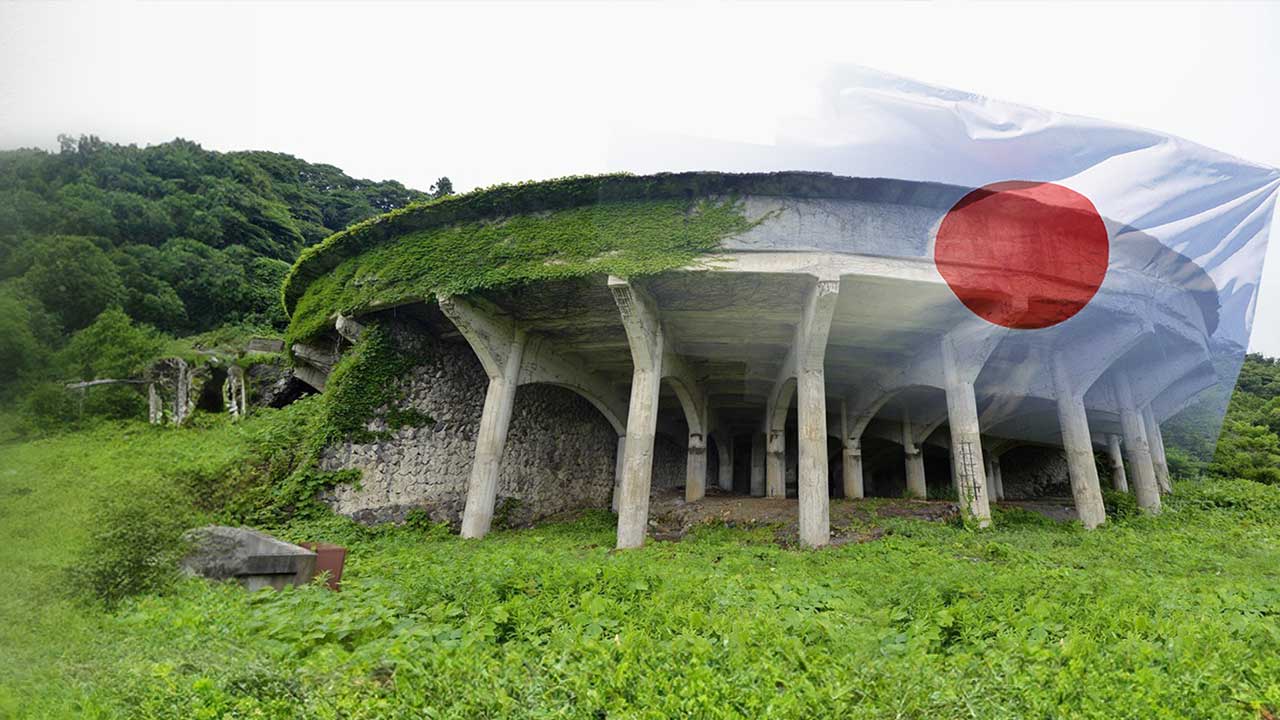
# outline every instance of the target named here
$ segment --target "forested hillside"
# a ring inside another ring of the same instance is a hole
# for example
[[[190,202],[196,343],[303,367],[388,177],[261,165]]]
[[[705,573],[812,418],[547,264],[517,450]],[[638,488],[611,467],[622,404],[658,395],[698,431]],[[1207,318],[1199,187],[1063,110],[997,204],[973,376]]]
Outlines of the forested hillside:
[[[433,196],[390,181],[358,180],[329,165],[313,164],[279,152],[212,152],[184,139],[144,148],[107,143],[93,136],[61,137],[59,153],[28,149],[0,152],[0,401],[66,368],[61,352],[75,334],[91,325],[109,308],[120,308],[130,323],[174,335],[198,333],[227,324],[281,327],[285,319],[279,299],[280,281],[301,249],[352,223]],[[436,195],[451,192],[445,177],[432,189]]]

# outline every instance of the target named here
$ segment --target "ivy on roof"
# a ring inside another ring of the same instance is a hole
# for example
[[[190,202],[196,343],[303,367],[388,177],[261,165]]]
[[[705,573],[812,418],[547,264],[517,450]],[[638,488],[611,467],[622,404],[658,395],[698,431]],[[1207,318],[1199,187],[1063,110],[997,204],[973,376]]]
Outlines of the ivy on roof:
[[[624,200],[511,216],[504,219],[468,221],[408,232],[345,259],[308,283],[294,305],[288,335],[289,342],[306,341],[330,329],[334,313],[351,314],[433,298],[437,293],[460,294],[492,287],[605,273],[629,276],[651,274],[691,264],[700,255],[714,251],[725,237],[746,231],[753,225],[744,216],[741,202],[733,198],[703,199]]]
[[[349,259],[388,242],[445,226],[627,201],[681,200],[691,203],[698,198],[752,195],[804,197],[854,198],[895,202],[910,199],[917,201],[953,196],[955,189],[940,184],[895,180],[842,177],[827,173],[793,172],[738,174],[711,172],[688,172],[640,176],[625,174],[568,177],[554,180],[501,185],[406,207],[354,225],[303,251],[283,283],[283,302],[291,314],[311,285]]]

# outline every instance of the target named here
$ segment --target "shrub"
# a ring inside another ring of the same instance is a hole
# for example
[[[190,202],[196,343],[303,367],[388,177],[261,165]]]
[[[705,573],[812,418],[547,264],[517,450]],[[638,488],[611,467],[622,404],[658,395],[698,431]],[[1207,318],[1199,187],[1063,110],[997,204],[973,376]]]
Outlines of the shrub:
[[[1187,483],[1178,486],[1179,492],[1170,498],[1170,503],[1176,506],[1229,512],[1251,520],[1273,524],[1280,522],[1280,486],[1260,484],[1246,479],[1232,479]]]
[[[1111,489],[1103,489],[1104,506],[1108,517],[1114,520],[1121,520],[1138,515],[1138,508],[1136,498],[1132,494]]]
[[[88,541],[69,570],[71,590],[80,597],[112,608],[126,598],[139,594],[159,592],[170,586],[178,576],[177,564],[186,549],[180,538],[184,531],[197,523],[190,497],[172,484],[157,482],[146,485],[116,486],[103,500],[94,513],[89,525],[92,529]]]

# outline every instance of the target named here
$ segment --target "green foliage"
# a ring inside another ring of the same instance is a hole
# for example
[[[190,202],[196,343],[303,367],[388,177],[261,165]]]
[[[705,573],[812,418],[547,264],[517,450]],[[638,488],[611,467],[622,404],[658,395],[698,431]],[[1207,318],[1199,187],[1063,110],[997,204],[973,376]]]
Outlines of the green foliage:
[[[435,293],[462,293],[482,288],[599,273],[633,276],[657,272],[692,263],[699,255],[715,250],[724,237],[750,228],[736,201],[623,200],[497,220],[477,221],[416,231],[372,248],[311,282],[295,306],[288,334],[291,340],[305,340],[327,328],[335,311],[354,313],[379,303],[391,304],[434,297]],[[307,266],[301,260],[294,273]]]
[[[320,429],[310,441],[317,450],[342,441],[365,442],[382,438],[403,427],[415,427],[433,423],[431,418],[411,408],[402,408],[403,377],[423,360],[402,350],[388,331],[376,325],[369,325],[359,341],[333,369],[326,384]],[[372,422],[382,425],[384,430],[372,431],[367,427]]]
[[[1268,484],[1280,484],[1280,438],[1268,428],[1237,420],[1227,420],[1224,424],[1213,462],[1207,467],[1207,474],[1223,479],[1240,478]]]
[[[117,269],[105,252],[88,238],[80,237],[52,236],[33,242],[26,249],[28,266],[22,277],[24,283],[41,303],[53,313],[67,330],[77,330],[86,326],[105,309],[124,300],[125,290]]]
[[[12,578],[0,590],[0,714],[18,717],[883,717],[1168,717],[1255,718],[1280,706],[1276,573],[1280,563],[1280,489],[1246,481],[1181,483],[1161,516],[1141,516],[1092,531],[1019,511],[1000,511],[994,529],[977,535],[941,524],[885,517],[881,539],[815,551],[784,550],[748,530],[708,525],[677,543],[651,542],[636,552],[613,553],[614,521],[604,510],[528,530],[495,532],[483,541],[464,541],[419,514],[403,525],[368,528],[322,513],[297,518],[272,530],[285,539],[334,541],[350,548],[341,594],[315,587],[249,594],[232,585],[156,578],[155,591],[122,600],[108,613],[42,591],[93,542],[98,489],[123,494],[120,477],[138,480],[129,492],[161,497],[170,465],[204,468],[210,478],[255,456],[258,444],[288,443],[313,407],[174,431],[127,424],[15,446],[0,459],[0,549]],[[175,548],[156,537],[151,558]],[[127,557],[130,568],[154,567]]]
[[[44,357],[66,342],[63,333],[82,329],[107,308],[118,305],[134,320],[177,335],[206,331],[226,323],[262,325],[282,330],[287,321],[277,292],[297,252],[344,227],[430,196],[395,183],[352,179],[333,166],[311,164],[286,155],[262,152],[216,153],[183,139],[147,148],[109,144],[93,136],[61,137],[59,153],[30,150],[0,151],[0,366],[0,401],[12,400],[19,391],[51,377]]]
[[[1102,491],[1104,504],[1107,516],[1112,520],[1122,520],[1137,516],[1139,512],[1135,496],[1128,492],[1122,492],[1107,488]]]
[[[191,510],[192,498],[175,487],[163,484],[150,484],[140,489],[126,484],[110,488],[101,496],[89,521],[90,535],[68,572],[70,587],[82,597],[100,602],[110,607],[129,597],[166,590],[177,578],[177,564],[185,549],[180,536],[195,523],[197,515]]]
[[[98,316],[91,324],[73,335],[67,345],[58,355],[58,363],[68,377],[85,380],[104,378],[129,378],[141,372],[159,356],[166,343],[165,339],[151,328],[137,325],[120,308],[109,308]]]

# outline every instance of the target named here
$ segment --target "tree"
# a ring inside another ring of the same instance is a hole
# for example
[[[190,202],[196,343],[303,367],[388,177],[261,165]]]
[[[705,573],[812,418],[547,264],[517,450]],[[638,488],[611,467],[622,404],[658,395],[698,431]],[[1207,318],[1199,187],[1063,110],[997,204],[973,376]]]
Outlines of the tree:
[[[58,366],[70,377],[88,380],[104,378],[125,379],[141,373],[163,350],[165,338],[149,327],[137,325],[119,307],[112,307],[103,312],[87,327],[75,333],[58,357]]]
[[[86,326],[106,308],[124,301],[125,290],[117,269],[106,253],[88,238],[75,236],[50,236],[29,245],[30,265],[22,277],[32,294],[60,320],[65,329],[74,331]]]
[[[432,198],[436,199],[450,195],[454,193],[451,180],[446,176],[441,176],[429,189],[429,193]]]

